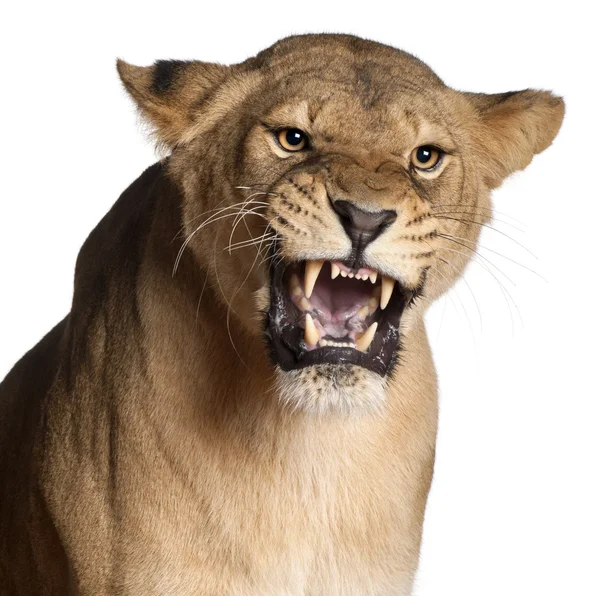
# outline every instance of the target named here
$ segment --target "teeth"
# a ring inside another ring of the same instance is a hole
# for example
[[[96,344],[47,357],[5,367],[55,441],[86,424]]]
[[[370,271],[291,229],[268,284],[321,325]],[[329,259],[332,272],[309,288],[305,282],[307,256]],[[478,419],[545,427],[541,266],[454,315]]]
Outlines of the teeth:
[[[305,322],[305,340],[308,345],[315,346],[319,343],[319,337],[320,335],[318,331],[310,314],[306,313]]]
[[[375,335],[377,329],[378,323],[374,322],[362,335],[362,336],[356,339],[356,348],[362,352],[366,352],[371,344]]]
[[[375,284],[377,279],[377,272],[373,272],[368,276],[372,284]]]
[[[345,271],[341,270],[341,276],[345,278],[346,277],[348,276],[348,273]]]
[[[375,297],[374,296],[370,298],[368,302],[369,309],[375,310],[378,306],[379,304],[379,300]]]
[[[350,272],[348,274],[349,279],[350,278],[354,278],[354,273]]]
[[[380,301],[380,307],[382,310],[386,308],[389,302],[393,292],[395,281],[387,276],[382,276],[381,292]]]
[[[298,276],[295,274],[293,274],[290,279],[291,292],[292,296],[297,297],[301,296],[302,294],[302,290]]]
[[[335,263],[331,263],[331,279],[334,279],[339,276],[341,271],[339,267]]]
[[[369,306],[365,305],[359,309],[358,313],[357,313],[359,317],[364,319],[369,313]]]
[[[300,300],[300,302],[299,302],[301,310],[305,311],[309,311],[313,309],[311,302],[308,300],[303,296]]]
[[[304,281],[304,292],[306,297],[309,298],[311,296],[316,282],[325,261],[320,260],[318,261],[307,261],[306,263]]]
[[[347,347],[345,348],[353,347],[353,343],[343,342],[338,342],[331,340],[321,339],[318,343],[319,347]]]

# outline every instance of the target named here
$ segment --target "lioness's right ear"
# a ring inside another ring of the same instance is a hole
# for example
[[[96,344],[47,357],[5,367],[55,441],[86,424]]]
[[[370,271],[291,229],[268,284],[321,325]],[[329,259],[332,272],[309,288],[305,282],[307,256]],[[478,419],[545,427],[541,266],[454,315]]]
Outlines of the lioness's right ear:
[[[159,141],[171,148],[176,145],[193,123],[194,110],[202,101],[226,76],[228,68],[218,64],[195,61],[162,60],[149,67],[134,66],[119,59],[117,63],[117,69],[123,85],[134,100],[143,116],[148,120],[155,129]]]
[[[485,180],[489,188],[495,188],[510,174],[527,166],[531,161],[534,155],[543,151],[551,144],[558,132],[563,120],[565,108],[563,99],[549,92],[528,89],[521,91],[498,94],[462,93],[476,109],[479,119],[476,129],[476,141],[485,170]]]

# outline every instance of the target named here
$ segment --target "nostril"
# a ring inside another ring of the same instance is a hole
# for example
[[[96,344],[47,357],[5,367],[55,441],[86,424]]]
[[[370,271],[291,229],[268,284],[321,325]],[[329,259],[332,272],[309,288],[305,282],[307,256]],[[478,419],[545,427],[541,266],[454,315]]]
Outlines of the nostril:
[[[397,218],[397,214],[395,211],[389,210],[388,210],[381,212],[385,214],[382,220],[381,225],[385,227],[383,228],[390,226]]]

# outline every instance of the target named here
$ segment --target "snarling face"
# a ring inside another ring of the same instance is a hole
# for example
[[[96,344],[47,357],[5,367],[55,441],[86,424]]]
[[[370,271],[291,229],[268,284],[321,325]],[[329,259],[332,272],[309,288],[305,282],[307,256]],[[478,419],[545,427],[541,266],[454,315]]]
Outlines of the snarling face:
[[[395,366],[411,311],[420,311],[450,286],[461,273],[475,247],[480,227],[490,216],[489,192],[513,171],[524,167],[553,140],[562,119],[563,101],[546,92],[527,91],[495,95],[460,93],[449,88],[423,63],[400,50],[348,36],[317,35],[288,38],[242,64],[228,67],[196,62],[161,62],[145,69],[119,63],[123,82],[156,127],[161,141],[172,149],[171,170],[184,195],[185,245],[210,272],[209,281],[238,325],[251,333],[264,333],[270,357],[278,372],[281,397],[294,405],[320,410],[374,406],[382,401],[386,382],[401,371]]]

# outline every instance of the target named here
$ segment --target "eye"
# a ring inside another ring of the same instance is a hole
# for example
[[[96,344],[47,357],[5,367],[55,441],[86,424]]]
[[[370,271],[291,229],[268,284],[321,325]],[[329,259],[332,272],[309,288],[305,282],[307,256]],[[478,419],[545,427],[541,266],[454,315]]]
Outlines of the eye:
[[[287,129],[282,129],[276,133],[276,138],[283,149],[287,151],[294,152],[300,151],[306,148],[308,144],[308,136],[302,131],[295,128],[289,128]]]
[[[420,170],[429,171],[433,170],[441,161],[443,153],[435,147],[430,145],[425,145],[415,148],[411,155],[411,164],[416,168]]]

